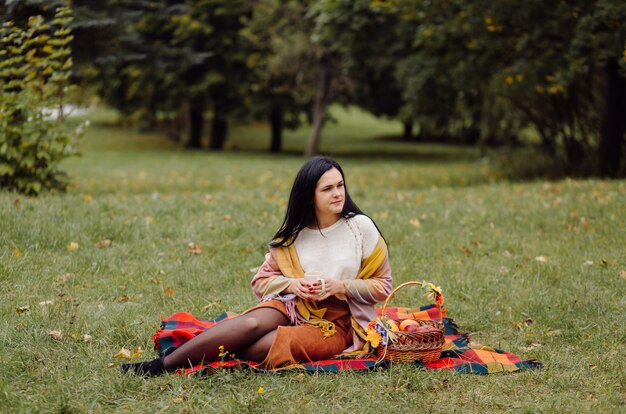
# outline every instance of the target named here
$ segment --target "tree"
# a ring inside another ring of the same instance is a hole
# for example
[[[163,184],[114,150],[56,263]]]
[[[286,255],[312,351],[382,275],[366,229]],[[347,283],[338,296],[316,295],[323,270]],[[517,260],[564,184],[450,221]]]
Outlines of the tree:
[[[181,0],[161,0],[148,2],[137,0],[117,1],[109,0],[106,8],[86,1],[79,2],[85,19],[79,22],[83,27],[94,27],[94,21],[107,24],[95,24],[111,36],[100,44],[99,56],[95,58],[93,78],[99,85],[99,90],[107,102],[127,115],[151,121],[159,117],[174,119],[179,117],[182,109],[187,108],[190,125],[188,147],[201,148],[205,113],[211,110],[212,118],[210,149],[222,149],[226,138],[228,115],[239,105],[245,85],[247,49],[239,33],[250,10],[250,4],[244,1],[206,0],[201,1]]]
[[[271,130],[270,152],[280,152],[282,148],[282,128],[295,128],[301,125],[301,115],[310,109],[315,91],[312,81],[315,70],[310,37],[311,31],[310,21],[306,19],[307,5],[300,1],[260,0],[254,3],[252,18],[247,22],[244,34],[250,43],[252,52],[248,57],[246,64],[251,73],[248,79],[250,93],[247,97],[248,107],[254,118],[269,119]]]
[[[76,153],[76,141],[84,126],[70,132],[64,124],[65,116],[65,101],[69,86],[72,64],[70,43],[72,39],[70,28],[72,19],[71,10],[67,8],[58,8],[50,22],[40,15],[30,16],[24,28],[9,21],[0,26],[0,187],[12,189],[30,195],[36,195],[46,189],[66,189],[67,177],[58,167],[62,160]],[[52,109],[58,111],[55,118],[49,114]]]
[[[624,133],[624,67],[623,54],[626,29],[622,23],[626,15],[626,3],[603,0],[589,2],[580,0],[547,2],[512,0],[493,2],[484,0],[432,2],[416,1],[397,2],[399,13],[415,16],[415,41],[412,56],[407,59],[406,98],[418,118],[450,133],[471,138],[477,134],[483,142],[492,142],[497,139],[512,142],[520,140],[520,132],[526,124],[538,132],[544,149],[555,158],[564,158],[572,172],[590,172],[594,151],[600,161],[596,163],[595,172],[605,175],[617,175]]]

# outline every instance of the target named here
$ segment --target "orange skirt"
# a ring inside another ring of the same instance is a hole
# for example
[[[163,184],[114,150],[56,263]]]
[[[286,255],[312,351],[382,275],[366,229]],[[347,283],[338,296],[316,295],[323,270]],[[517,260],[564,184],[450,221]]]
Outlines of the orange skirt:
[[[339,354],[350,346],[349,339],[351,340],[351,316],[348,305],[345,301],[339,300],[335,296],[318,303],[319,308],[327,308],[323,318],[334,323],[336,331],[334,335],[325,337],[319,327],[311,325],[287,326],[278,326],[277,334],[267,356],[260,365],[266,368],[271,369],[298,363],[328,359]],[[289,318],[284,303],[274,299],[260,304],[246,311],[261,308],[272,308],[279,311]]]

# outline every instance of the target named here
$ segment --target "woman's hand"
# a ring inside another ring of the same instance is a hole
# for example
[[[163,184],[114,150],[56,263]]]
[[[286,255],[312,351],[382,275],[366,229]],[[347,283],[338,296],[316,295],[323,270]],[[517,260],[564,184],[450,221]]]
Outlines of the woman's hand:
[[[337,294],[345,294],[346,292],[344,284],[342,280],[331,278],[324,278],[324,284],[323,289],[320,289],[318,296],[314,297],[314,300],[321,301],[326,299]]]
[[[292,293],[301,298],[308,301],[321,301],[337,294],[345,294],[346,292],[344,284],[341,280],[330,278],[324,278],[324,284],[319,280],[312,282],[305,279],[295,279],[285,291],[287,293]]]
[[[321,282],[318,281],[314,282],[308,281],[303,278],[293,279],[293,280],[289,286],[285,291],[287,293],[291,293],[305,300],[310,301],[315,300],[316,296],[321,290]]]

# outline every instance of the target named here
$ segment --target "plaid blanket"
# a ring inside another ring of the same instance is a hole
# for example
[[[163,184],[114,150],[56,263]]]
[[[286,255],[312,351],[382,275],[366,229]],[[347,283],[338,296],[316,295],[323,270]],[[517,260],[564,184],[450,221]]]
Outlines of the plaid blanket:
[[[486,374],[501,372],[511,372],[542,367],[541,363],[535,360],[523,360],[514,354],[489,347],[471,343],[468,335],[460,331],[452,319],[443,317],[445,341],[441,356],[437,361],[425,364],[420,361],[412,363],[418,367],[428,369],[441,369],[452,370],[463,373]],[[212,320],[200,320],[185,312],[177,312],[162,321],[161,327],[152,338],[155,344],[155,348],[161,356],[166,355],[175,350],[178,346],[219,322],[238,316],[232,313],[224,313]],[[379,361],[375,354],[362,358],[342,357],[293,365],[279,369],[284,370],[294,369],[311,372],[336,372],[348,370],[360,371],[389,366],[390,361]],[[269,372],[261,368],[257,362],[228,359],[211,361],[180,371],[187,374],[206,375],[223,368],[247,368],[256,372]],[[439,320],[439,309],[434,305],[429,305],[419,308],[386,308],[385,312],[391,319],[416,319]]]

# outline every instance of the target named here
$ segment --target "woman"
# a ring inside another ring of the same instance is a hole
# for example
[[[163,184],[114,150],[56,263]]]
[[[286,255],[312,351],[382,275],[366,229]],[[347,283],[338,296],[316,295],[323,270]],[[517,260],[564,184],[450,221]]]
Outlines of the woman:
[[[284,221],[272,241],[264,262],[252,281],[252,288],[261,303],[235,318],[219,323],[185,343],[166,356],[147,362],[122,364],[122,372],[134,372],[140,375],[158,375],[219,357],[219,346],[240,359],[261,362],[261,366],[271,369],[298,362],[326,359],[343,352],[367,351],[364,331],[368,323],[376,317],[374,305],[384,300],[392,290],[392,281],[386,245],[374,222],[359,209],[349,196],[340,164],[328,157],[314,157],[304,164],[297,175],[292,188]]]

